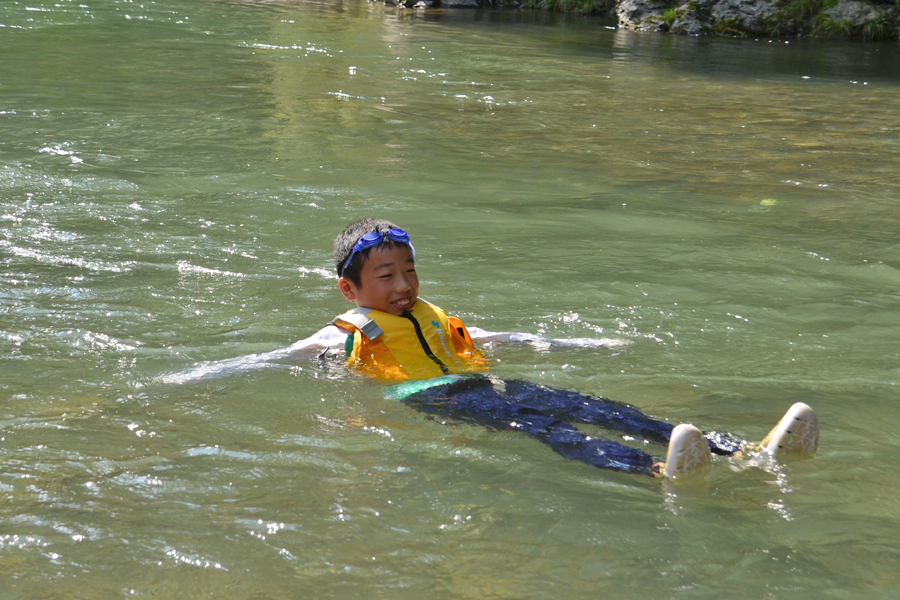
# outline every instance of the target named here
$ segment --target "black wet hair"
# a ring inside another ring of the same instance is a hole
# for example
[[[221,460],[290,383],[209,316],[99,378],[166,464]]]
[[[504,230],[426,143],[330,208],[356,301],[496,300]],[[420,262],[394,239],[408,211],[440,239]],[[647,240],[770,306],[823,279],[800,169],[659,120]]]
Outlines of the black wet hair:
[[[393,228],[399,228],[395,224],[386,220],[377,218],[365,218],[347,226],[334,240],[334,257],[337,274],[353,282],[356,286],[361,287],[361,282],[360,278],[362,267],[373,248],[369,248],[356,253],[348,266],[344,270],[344,264],[358,240],[368,233],[373,232],[384,233]],[[395,242],[386,236],[380,245],[372,247],[383,247],[392,248],[399,245],[407,245]]]

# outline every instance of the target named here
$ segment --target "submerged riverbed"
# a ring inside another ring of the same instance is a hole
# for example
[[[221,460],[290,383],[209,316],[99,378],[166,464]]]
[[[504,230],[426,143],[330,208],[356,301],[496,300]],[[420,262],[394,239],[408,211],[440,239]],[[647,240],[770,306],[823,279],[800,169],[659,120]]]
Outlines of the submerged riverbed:
[[[614,30],[603,22],[522,12],[404,12],[374,2],[38,1],[0,7],[0,598],[595,598],[613,594],[628,598],[894,598],[900,588],[900,441],[898,437],[900,269],[900,104],[897,45],[674,38]],[[338,292],[330,256],[333,237],[346,223],[375,214],[409,229],[417,250],[423,297],[483,329],[626,341],[614,350],[499,346],[487,349],[496,373],[630,402],[652,415],[759,440],[793,401],[816,408],[823,433],[816,457],[757,469],[719,458],[702,484],[684,487],[569,463],[532,438],[427,418],[327,361],[309,360],[193,385],[162,384],[158,378],[196,364],[283,347],[315,331],[348,306]]]

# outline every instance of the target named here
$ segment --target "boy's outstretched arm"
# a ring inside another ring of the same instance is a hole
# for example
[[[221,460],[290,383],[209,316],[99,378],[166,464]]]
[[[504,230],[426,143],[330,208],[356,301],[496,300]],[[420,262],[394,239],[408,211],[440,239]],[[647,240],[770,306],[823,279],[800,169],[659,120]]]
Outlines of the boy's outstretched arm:
[[[626,339],[616,338],[547,338],[533,334],[512,332],[492,332],[476,327],[466,327],[473,342],[486,343],[520,343],[529,344],[539,349],[544,349],[552,347],[601,348],[617,349],[630,345],[631,341]]]
[[[162,383],[179,384],[193,383],[280,365],[277,361],[305,356],[312,356],[334,349],[343,349],[348,333],[333,325],[328,325],[311,336],[294,343],[290,346],[264,353],[254,354],[218,361],[209,361],[200,363],[185,371],[163,375],[157,379]]]
[[[166,374],[158,378],[158,382],[172,384],[187,384],[210,380],[261,369],[283,366],[279,361],[307,356],[314,356],[331,350],[342,351],[349,333],[333,325],[328,325],[314,334],[287,347],[263,353],[247,355],[224,360],[202,362],[184,371]],[[553,347],[586,348],[601,348],[618,349],[631,344],[628,339],[604,338],[577,338],[559,339],[542,337],[534,334],[513,332],[492,332],[475,327],[467,328],[472,340],[479,343],[517,343],[528,344],[538,349],[543,350]]]

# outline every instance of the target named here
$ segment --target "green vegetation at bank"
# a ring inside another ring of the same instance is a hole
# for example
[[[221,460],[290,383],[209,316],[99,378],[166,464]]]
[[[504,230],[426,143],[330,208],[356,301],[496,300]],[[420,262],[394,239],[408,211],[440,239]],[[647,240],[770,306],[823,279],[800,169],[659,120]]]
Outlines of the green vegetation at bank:
[[[881,41],[897,39],[899,20],[897,9],[898,0],[887,0],[879,2],[865,2],[874,9],[872,13],[879,12],[878,16],[863,22],[856,22],[850,19],[836,19],[828,12],[838,6],[840,0],[793,0],[777,3],[778,10],[774,16],[762,20],[768,34],[774,37],[790,35],[810,35],[820,37],[838,36],[856,38],[861,38],[867,41]]]
[[[616,12],[616,0],[523,0],[521,6],[525,8],[541,9],[559,12],[565,12],[585,15],[590,14],[598,15],[615,16]]]

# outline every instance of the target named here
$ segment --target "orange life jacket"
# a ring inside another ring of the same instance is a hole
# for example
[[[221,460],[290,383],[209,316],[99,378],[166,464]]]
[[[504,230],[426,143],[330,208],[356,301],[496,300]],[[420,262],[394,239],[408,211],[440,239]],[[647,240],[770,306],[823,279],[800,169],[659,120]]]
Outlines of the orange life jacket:
[[[413,379],[426,379],[443,375],[469,373],[487,368],[487,362],[475,347],[467,330],[459,319],[448,316],[438,307],[419,299],[411,310],[399,316],[372,309],[359,307],[334,318],[333,323],[342,329],[353,331],[352,348],[349,352],[347,364],[380,382],[395,382]]]

